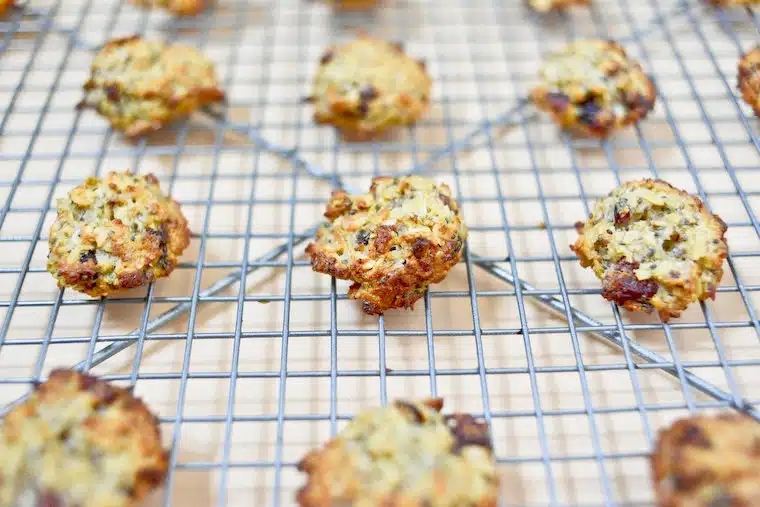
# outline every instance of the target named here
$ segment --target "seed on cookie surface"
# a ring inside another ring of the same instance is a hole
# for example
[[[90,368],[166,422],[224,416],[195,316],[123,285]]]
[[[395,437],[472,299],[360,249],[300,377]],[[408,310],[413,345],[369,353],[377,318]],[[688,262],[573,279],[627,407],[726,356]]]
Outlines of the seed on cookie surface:
[[[613,41],[597,40],[581,40],[569,44],[564,48],[549,56],[541,68],[539,84],[532,89],[530,95],[532,102],[540,109],[550,114],[561,127],[596,137],[608,136],[612,131],[634,123],[644,118],[654,107],[656,95],[652,81],[643,71],[639,63],[629,58],[622,46]]]
[[[709,212],[700,199],[661,180],[644,179],[626,182],[597,202],[588,220],[578,226],[579,238],[571,247],[584,267],[591,267],[602,283],[604,297],[632,311],[657,311],[663,320],[678,316],[692,302],[713,298],[723,274],[723,262],[728,253],[725,239],[726,225],[719,217]]]
[[[334,505],[380,506],[387,505],[455,507],[470,506],[495,507],[498,494],[499,481],[487,425],[466,414],[441,415],[442,399],[422,401],[395,401],[388,407],[369,409],[361,412],[335,437],[319,449],[311,451],[298,464],[299,470],[308,474],[307,483],[298,493],[297,500],[302,507],[318,507]]]
[[[108,120],[112,128],[122,131],[129,137],[140,136],[159,129],[171,122],[189,115],[201,107],[224,100],[224,93],[220,90],[213,63],[195,49],[177,44],[168,45],[159,41],[149,41],[136,36],[108,41],[93,59],[90,77],[84,86],[85,96],[79,107],[94,109]]]
[[[54,370],[46,382],[39,384],[29,398],[6,415],[0,428],[0,507],[44,506],[69,507],[131,507],[142,501],[149,492],[164,483],[168,468],[168,454],[161,446],[159,422],[144,404],[127,390],[110,384],[98,378],[71,370]]]
[[[179,257],[188,245],[190,231],[178,204],[170,198],[162,194],[157,180],[152,174],[137,175],[126,172],[120,173],[112,172],[102,179],[93,177],[76,187],[65,197],[58,201],[56,219],[50,229],[47,269],[57,280],[60,287],[68,287],[92,296],[103,296],[122,289],[133,288],[169,275],[177,264]]]
[[[458,206],[447,184],[437,184],[421,176],[375,177],[367,195],[350,195],[343,190],[333,192],[324,215],[329,221],[317,231],[314,241],[307,247],[306,252],[311,257],[312,270],[355,282],[349,290],[349,297],[362,300],[365,313],[380,314],[391,308],[410,308],[423,295],[429,284],[441,282],[450,270],[461,258],[463,245],[468,233]]]

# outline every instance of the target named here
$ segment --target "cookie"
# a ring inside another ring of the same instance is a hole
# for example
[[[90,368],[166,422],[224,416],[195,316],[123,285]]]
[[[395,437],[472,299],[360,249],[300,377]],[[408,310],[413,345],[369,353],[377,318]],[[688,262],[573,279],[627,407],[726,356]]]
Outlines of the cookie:
[[[329,48],[322,56],[314,80],[310,100],[314,106],[314,118],[316,123],[333,125],[339,129],[346,140],[372,140],[392,127],[414,124],[427,110],[430,98],[432,83],[423,62],[415,60],[405,54],[403,47],[399,44],[378,40],[365,35],[361,35],[353,41],[343,45]]]
[[[710,213],[700,199],[661,180],[644,179],[624,183],[597,202],[588,220],[577,225],[579,237],[571,248],[579,257],[582,266],[592,268],[602,283],[604,297],[631,311],[658,312],[663,321],[678,316],[692,302],[713,298],[723,274],[723,262],[727,255],[727,245],[725,239],[726,225],[718,216]]]
[[[128,390],[113,386],[103,380],[71,370],[56,370],[51,373],[47,382],[38,385],[28,400],[8,413],[0,427],[0,507],[44,506],[127,507],[137,505],[152,490],[164,482],[168,468],[168,454],[161,446],[159,421],[140,400],[133,397]]]
[[[412,308],[415,302],[422,297],[429,284],[441,282],[450,270],[461,258],[463,245],[468,233],[458,205],[453,198],[449,187],[418,176],[380,177],[374,179],[368,194],[352,196],[342,190],[332,192],[325,215],[328,221],[317,231],[315,239],[306,249],[314,271],[354,282],[349,290],[349,297],[363,301],[363,311],[369,314],[381,314],[392,308]]]
[[[605,137],[615,130],[632,124],[646,117],[655,105],[656,93],[654,85],[639,63],[629,58],[622,46],[613,41],[599,40],[584,40],[571,43],[561,50],[549,56],[541,68],[539,84],[531,90],[530,97],[536,107],[550,114],[558,125],[566,129],[594,137]]]
[[[112,128],[122,131],[129,137],[140,136],[159,129],[173,121],[187,116],[201,107],[224,100],[224,93],[219,89],[213,63],[195,49],[180,45],[170,45],[157,41],[149,41],[136,36],[109,41],[98,53],[92,64],[90,77],[84,86],[85,96],[79,107],[94,109],[109,121]]]
[[[747,507],[760,505],[760,424],[746,415],[735,413],[724,413],[717,415],[698,415],[676,421],[672,426],[661,432],[651,459],[653,481],[659,507]]]
[[[194,16],[202,12],[206,7],[206,0],[129,0],[135,5],[146,8],[161,8],[179,16]]]
[[[94,296],[103,296],[118,290],[137,287],[170,274],[177,264],[179,257],[188,245],[190,232],[178,203],[162,194],[157,179],[152,174],[142,175],[112,172],[103,179],[92,177],[73,189],[67,196],[58,201],[56,219],[50,228],[47,269],[57,279],[59,287],[67,287]]]
[[[301,507],[357,506],[452,507],[491,507],[496,505],[499,483],[487,425],[466,414],[441,415],[442,400],[436,399],[423,402],[396,401],[388,407],[367,410],[357,415],[340,433],[321,448],[310,452],[299,462],[298,469],[308,475],[308,483],[298,492],[297,500]]]
[[[560,10],[574,6],[585,6],[590,4],[591,0],[529,0],[529,4],[535,11],[544,13],[556,10]]]
[[[760,117],[760,44],[753,49],[742,56],[738,68],[738,87],[742,94],[745,101],[753,108],[756,115]]]
[[[14,4],[14,0],[0,0],[0,16],[2,16],[6,14],[11,8]]]
[[[380,2],[380,0],[327,0],[334,8],[341,10],[360,10],[372,8],[377,6]]]

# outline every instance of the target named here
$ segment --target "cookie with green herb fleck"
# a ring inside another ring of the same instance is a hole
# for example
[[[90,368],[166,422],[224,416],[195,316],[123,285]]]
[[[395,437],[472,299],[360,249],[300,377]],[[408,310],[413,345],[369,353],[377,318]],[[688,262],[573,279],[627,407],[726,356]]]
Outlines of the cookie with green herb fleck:
[[[591,0],[529,0],[529,4],[535,11],[544,13],[557,10],[561,10],[569,7],[578,6],[585,6],[590,4]]]
[[[646,117],[654,107],[656,96],[654,84],[644,71],[639,63],[629,58],[622,46],[613,41],[601,40],[581,40],[569,44],[561,50],[549,56],[540,70],[540,82],[530,93],[531,100],[540,109],[550,114],[558,125],[563,128],[593,137],[605,137],[615,130],[632,124]]]
[[[330,48],[322,55],[314,80],[310,100],[313,104],[315,123],[332,125],[339,129],[346,140],[364,141],[374,138],[393,127],[414,124],[428,109],[432,84],[424,63],[407,56],[402,45],[376,39],[361,33],[356,39],[348,43]]]
[[[159,129],[176,120],[188,116],[198,109],[224,100],[224,92],[220,90],[213,63],[195,49],[183,45],[145,40],[137,36],[108,41],[93,59],[90,77],[84,86],[85,96],[79,107],[94,109],[108,120],[112,128],[122,131],[129,137],[141,136]]]
[[[661,180],[644,179],[626,182],[598,201],[586,223],[577,223],[579,237],[571,248],[579,256],[582,267],[591,267],[602,282],[604,297],[631,311],[650,312],[656,309],[663,320],[678,316],[690,303],[714,297],[723,274],[723,264],[727,254],[726,225],[718,216],[709,212],[700,199]]]
[[[164,9],[178,16],[194,16],[200,13],[206,8],[207,0],[129,0],[135,5],[146,8],[159,8]]]
[[[696,415],[679,420],[661,433],[651,458],[652,474],[659,507],[750,507],[760,505],[760,424],[749,416],[728,412],[715,415]]]
[[[311,451],[299,462],[298,469],[308,475],[307,484],[298,492],[297,500],[301,507],[357,506],[452,507],[494,507],[497,501],[499,481],[487,425],[466,414],[441,415],[442,400],[434,399],[421,402],[395,401],[389,407],[369,409],[358,414],[340,433],[321,448]]]
[[[753,109],[756,115],[760,117],[760,44],[743,55],[739,63],[738,70],[738,86],[744,99]]]
[[[98,378],[70,370],[54,370],[45,383],[37,385],[30,397],[7,414],[0,427],[0,507],[70,507],[131,507],[137,505],[154,489],[164,482],[168,468],[168,454],[161,446],[159,422],[142,401],[135,398],[128,390],[114,386]]]
[[[354,282],[349,291],[349,297],[361,300],[364,313],[381,314],[391,308],[412,308],[430,284],[441,282],[460,259],[467,232],[459,207],[447,185],[439,184],[420,176],[401,177],[378,177],[373,180],[369,193],[362,195],[350,195],[341,189],[332,193],[325,215],[328,221],[317,231],[315,239],[306,249],[314,271]]]
[[[178,203],[161,193],[158,180],[151,174],[141,175],[112,172],[103,179],[92,177],[73,189],[67,196],[58,201],[56,218],[50,229],[47,269],[57,280],[59,285],[94,296],[104,296],[122,289],[134,288],[170,274],[177,264],[179,258],[189,243],[190,231]]]

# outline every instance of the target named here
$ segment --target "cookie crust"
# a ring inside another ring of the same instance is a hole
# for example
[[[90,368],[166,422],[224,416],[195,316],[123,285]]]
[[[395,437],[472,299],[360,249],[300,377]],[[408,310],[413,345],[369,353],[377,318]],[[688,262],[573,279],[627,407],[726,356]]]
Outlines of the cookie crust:
[[[319,124],[330,124],[339,129],[346,140],[363,141],[375,138],[392,127],[414,124],[428,109],[432,83],[423,62],[415,60],[405,54],[402,45],[379,40],[361,33],[356,39],[346,44],[329,48],[322,56],[314,80],[310,100],[314,106],[314,121]]]
[[[207,4],[207,0],[129,0],[134,4],[140,7],[147,8],[159,8],[164,9],[178,16],[195,16],[205,10]]]
[[[357,415],[340,433],[321,448],[310,452],[299,462],[298,469],[308,475],[308,483],[298,492],[297,501],[303,507],[327,507],[336,505],[421,507],[431,505],[439,507],[491,507],[496,506],[499,482],[487,426],[466,414],[443,416],[440,412],[443,400],[437,399],[421,402],[396,401],[388,407],[367,410]]]
[[[653,83],[639,63],[629,58],[621,45],[614,41],[600,40],[583,40],[570,43],[564,48],[548,57],[541,69],[539,84],[531,90],[530,97],[536,107],[550,114],[556,123],[563,128],[593,137],[605,137],[615,130],[632,124],[646,117],[653,108],[656,100],[656,91]]]
[[[38,385],[29,399],[9,412],[0,427],[0,507],[27,505],[101,507],[135,506],[152,490],[163,483],[168,469],[168,453],[161,447],[159,422],[146,406],[128,391],[91,376],[69,370],[56,370],[51,373],[47,382]]]
[[[137,287],[170,274],[177,264],[179,258],[189,243],[190,231],[178,203],[162,194],[157,179],[152,174],[134,175],[128,172],[120,173],[112,172],[103,179],[93,177],[76,187],[65,197],[58,201],[56,219],[50,229],[47,269],[57,279],[59,286],[73,289],[95,297],[107,295],[118,290]]]
[[[546,13],[551,11],[560,10],[575,6],[586,6],[590,4],[592,0],[529,0],[529,4],[536,12]]]
[[[756,115],[760,117],[760,44],[742,56],[738,66],[738,86],[744,99],[753,109]]]
[[[177,44],[169,45],[159,41],[148,41],[136,36],[108,41],[93,59],[90,77],[84,86],[85,96],[79,107],[94,109],[108,120],[112,128],[122,131],[129,137],[140,136],[159,129],[177,119],[186,117],[201,107],[224,100],[224,92],[220,90],[213,63],[195,49]]]
[[[579,256],[582,267],[591,267],[602,282],[604,297],[631,311],[650,312],[656,309],[663,320],[678,316],[690,303],[715,297],[716,289],[723,275],[723,262],[727,255],[727,245],[725,239],[726,225],[718,216],[710,213],[700,199],[661,180],[643,179],[624,183],[597,202],[589,219],[584,223],[577,224],[579,237],[571,248]]]
[[[715,416],[699,415],[679,420],[670,427],[661,432],[651,459],[652,473],[659,507],[706,507],[719,506],[734,507],[760,505],[760,424],[746,415],[735,413],[723,413]]]
[[[328,3],[336,9],[346,11],[360,10],[369,9],[377,6],[380,4],[380,0],[328,0]]]
[[[341,190],[332,192],[325,215],[328,222],[317,231],[314,241],[306,248],[314,271],[354,282],[349,291],[349,297],[363,301],[363,311],[369,314],[381,314],[392,308],[412,308],[415,302],[423,295],[429,284],[441,282],[453,266],[460,260],[467,230],[449,187],[419,176],[379,177],[374,179],[368,194],[353,196]]]

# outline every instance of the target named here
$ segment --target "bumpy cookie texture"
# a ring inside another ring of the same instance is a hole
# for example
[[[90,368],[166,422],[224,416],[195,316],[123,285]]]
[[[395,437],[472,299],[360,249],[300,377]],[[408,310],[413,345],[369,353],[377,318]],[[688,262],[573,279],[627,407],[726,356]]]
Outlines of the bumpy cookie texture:
[[[141,7],[152,8],[160,8],[165,9],[174,14],[181,16],[193,16],[198,14],[204,10],[206,6],[206,0],[129,0],[133,3]]]
[[[530,98],[538,108],[549,113],[561,127],[586,135],[597,137],[605,137],[613,131],[641,120],[653,109],[656,97],[655,87],[639,63],[629,58],[623,48],[615,41],[595,40],[584,40],[571,43],[562,50],[551,55],[540,69],[540,83],[531,91]]]
[[[441,415],[442,399],[420,402],[395,401],[390,407],[367,410],[357,415],[337,436],[322,447],[307,454],[298,465],[298,469],[308,474],[308,483],[298,492],[297,499],[302,507],[353,506],[358,507],[390,506],[419,507],[427,506],[446,507],[490,507],[496,505],[499,483],[487,426],[465,414]]]
[[[760,117],[760,44],[753,49],[745,54],[740,60],[738,68],[738,86],[742,94],[745,101],[753,108],[756,115]]]
[[[330,48],[323,54],[315,76],[310,100],[315,108],[314,118],[317,123],[335,125],[347,140],[366,140],[374,138],[391,127],[414,124],[428,108],[432,84],[423,62],[415,60],[406,55],[401,44],[382,41],[361,34],[357,39],[344,45]]]
[[[530,6],[536,11],[544,13],[556,10],[559,10],[574,6],[585,6],[590,4],[592,0],[529,0]]]
[[[710,416],[702,415],[681,419],[661,433],[651,459],[653,479],[659,507],[751,507],[760,505],[760,424],[746,415],[735,413],[724,413]]]
[[[90,79],[84,84],[85,96],[79,107],[93,108],[110,122],[111,126],[131,137],[143,135],[159,129],[177,119],[185,117],[201,107],[224,100],[224,94],[218,87],[213,63],[195,49],[180,45],[170,45],[157,41],[148,41],[136,36],[109,41],[97,54],[92,65]]]
[[[663,320],[677,316],[692,302],[714,297],[723,273],[723,262],[727,255],[727,245],[725,240],[726,224],[716,215],[709,213],[699,198],[676,188],[664,181],[644,179],[625,183],[597,202],[589,219],[577,225],[580,236],[572,247],[584,267],[592,267],[596,275],[603,282],[603,296],[629,310],[650,312],[655,308]]]
[[[159,423],[144,404],[124,389],[113,386],[102,380],[75,371],[57,370],[52,372],[47,382],[39,385],[28,400],[8,413],[0,427],[0,507],[44,506],[49,507],[124,507],[136,505],[152,490],[163,483],[168,470],[168,454],[161,448]]]
[[[467,235],[467,229],[462,220],[458,204],[451,196],[451,188],[419,176],[374,178],[369,194],[353,196],[341,190],[332,193],[325,215],[329,221],[319,229],[314,240],[307,248],[314,270],[354,282],[349,291],[349,297],[363,301],[363,310],[370,314],[381,314],[390,308],[410,308],[424,293],[429,284],[441,282],[448,272],[461,258],[463,245]]]
[[[57,217],[50,230],[47,270],[58,280],[59,287],[68,287],[92,296],[101,296],[123,289],[134,288],[170,274],[176,266],[179,257],[188,245],[190,232],[178,203],[162,194],[157,180],[152,174],[140,175],[113,172],[103,179],[92,177],[73,189],[65,198],[59,199],[57,207]]]

